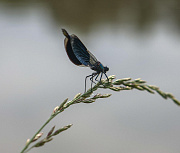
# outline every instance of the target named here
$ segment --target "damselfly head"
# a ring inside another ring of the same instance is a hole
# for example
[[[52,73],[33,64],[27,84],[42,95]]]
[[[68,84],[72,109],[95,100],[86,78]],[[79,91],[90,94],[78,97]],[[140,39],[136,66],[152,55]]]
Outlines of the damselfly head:
[[[106,65],[104,68],[104,72],[105,74],[108,70],[109,72],[109,69]]]

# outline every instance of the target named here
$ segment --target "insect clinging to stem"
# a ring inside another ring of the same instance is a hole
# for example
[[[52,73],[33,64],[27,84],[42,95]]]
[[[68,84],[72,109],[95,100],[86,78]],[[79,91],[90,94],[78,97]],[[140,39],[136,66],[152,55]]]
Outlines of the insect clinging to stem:
[[[91,83],[91,93],[92,91],[92,83],[96,83],[93,80],[94,76],[95,78],[95,80],[98,81],[97,79],[100,74],[100,78],[99,81],[101,81],[103,74],[105,75],[108,81],[109,81],[108,76],[107,78],[106,72],[110,69],[106,66],[103,66],[103,64],[97,60],[95,56],[89,51],[77,36],[73,34],[71,35],[69,35],[67,31],[64,29],[62,29],[62,31],[65,37],[64,42],[65,49],[68,56],[72,63],[73,63],[78,66],[82,66],[89,67],[93,70],[96,71],[91,74],[87,76],[86,75],[85,82],[85,93],[86,91],[86,81],[88,77],[90,77]]]

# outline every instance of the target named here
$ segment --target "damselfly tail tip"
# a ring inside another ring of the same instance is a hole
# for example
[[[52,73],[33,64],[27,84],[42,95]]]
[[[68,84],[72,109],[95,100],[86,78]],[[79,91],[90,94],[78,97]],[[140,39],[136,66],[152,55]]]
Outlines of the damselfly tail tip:
[[[69,37],[69,36],[68,32],[64,29],[62,27],[62,31],[65,37],[66,36],[68,39]]]

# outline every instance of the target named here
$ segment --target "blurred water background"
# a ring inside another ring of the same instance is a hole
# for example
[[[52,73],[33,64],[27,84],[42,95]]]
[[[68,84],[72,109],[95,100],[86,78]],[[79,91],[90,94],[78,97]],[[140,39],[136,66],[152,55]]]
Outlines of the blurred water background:
[[[84,91],[84,78],[93,72],[88,68],[83,68],[75,66],[69,61],[64,48],[64,37],[60,28],[64,28],[70,33],[76,34],[83,42],[86,46],[103,64],[108,66],[110,70],[106,75],[114,75],[118,78],[130,77],[134,79],[141,78],[145,80],[150,84],[159,86],[161,90],[173,93],[180,100],[180,84],[179,80],[180,74],[180,0],[132,0],[128,1],[120,0],[50,0],[52,1],[44,0],[30,1],[16,0],[12,1],[0,0],[0,120],[1,124],[0,129],[0,152],[7,153],[20,152],[24,146],[27,138],[30,138],[47,119],[55,107],[68,97],[71,99],[78,93]],[[56,137],[53,141],[47,144],[43,148],[34,149],[30,152],[37,153],[62,152],[65,153],[120,153],[179,153],[180,149],[180,108],[170,100],[164,100],[158,94],[152,95],[146,92],[135,91],[125,91],[116,93],[108,90],[99,90],[98,93],[112,93],[113,95],[107,99],[102,99],[92,104],[78,104],[70,107],[64,112],[53,120],[43,131],[46,133],[54,125],[59,128],[68,124],[74,124],[69,130]]]

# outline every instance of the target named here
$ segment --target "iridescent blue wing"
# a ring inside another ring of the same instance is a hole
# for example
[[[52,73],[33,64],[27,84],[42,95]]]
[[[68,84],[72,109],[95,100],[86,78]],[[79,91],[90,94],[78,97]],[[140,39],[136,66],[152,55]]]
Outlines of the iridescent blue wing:
[[[65,38],[64,41],[64,43],[66,51],[67,54],[72,63],[74,63],[74,64],[79,66],[83,66],[81,62],[78,60],[73,51],[71,45],[70,40],[67,38]]]
[[[89,53],[90,57],[89,61],[90,63],[90,67],[94,66],[98,61],[94,55],[88,50],[86,51]]]
[[[66,36],[65,40],[64,41],[65,48],[68,56],[72,63],[76,64],[74,65],[83,66],[87,66],[92,68],[95,64],[96,64],[97,60],[93,54],[89,51],[87,49],[81,41],[77,36],[73,34],[74,35],[69,35],[67,31],[64,29],[62,29],[62,31],[64,35],[65,36]]]
[[[87,49],[84,45],[76,35],[71,35],[70,40],[73,52],[74,52],[74,54],[79,61],[84,65],[86,66],[90,66],[91,67],[97,60],[93,54],[89,51]]]

